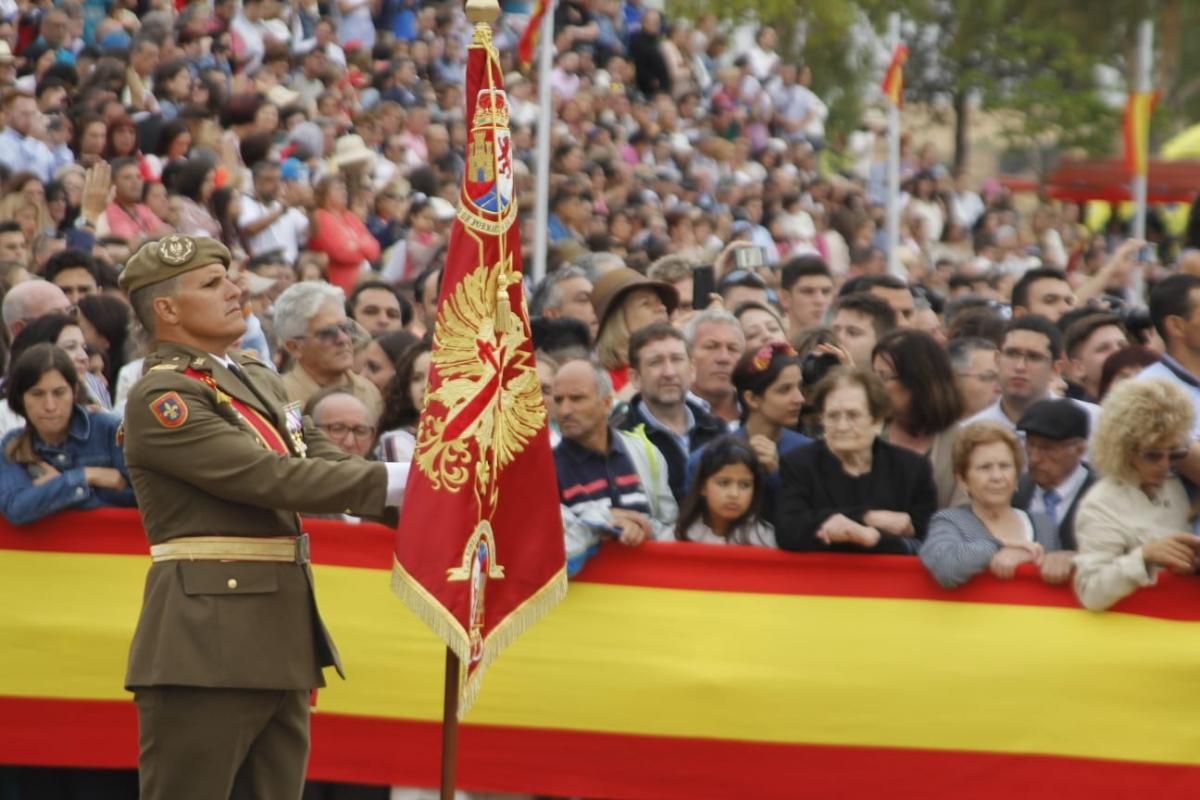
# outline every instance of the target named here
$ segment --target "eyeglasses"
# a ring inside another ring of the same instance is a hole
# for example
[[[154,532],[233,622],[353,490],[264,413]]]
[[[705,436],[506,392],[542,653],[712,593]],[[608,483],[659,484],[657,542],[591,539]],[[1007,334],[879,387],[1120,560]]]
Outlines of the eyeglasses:
[[[1149,464],[1157,464],[1163,462],[1164,459],[1172,463],[1176,463],[1182,461],[1187,458],[1189,450],[1185,448],[1168,450],[1158,448],[1139,451],[1137,454],[1142,461]]]
[[[756,352],[751,361],[750,365],[752,373],[759,373],[767,370],[775,357],[796,357],[797,353],[791,345],[785,342],[771,342],[764,345]]]
[[[325,344],[332,344],[338,341],[339,334],[344,334],[349,338],[353,339],[357,329],[356,325],[350,320],[346,320],[321,328],[314,332],[313,337]],[[300,340],[310,338],[306,335],[296,336],[295,339]]]
[[[1006,348],[1000,351],[1000,356],[1009,361],[1015,362],[1022,361],[1031,366],[1038,366],[1051,362],[1051,356],[1047,354],[1016,348]]]
[[[317,427],[333,437],[340,439],[352,435],[359,440],[369,439],[375,435],[376,427],[365,425],[355,425],[353,426],[342,423],[331,423],[327,424],[319,424]]]
[[[858,424],[864,420],[867,415],[860,411],[853,410],[844,412],[840,411],[828,412],[822,414],[823,423],[828,426],[838,424],[844,421],[852,425]]]

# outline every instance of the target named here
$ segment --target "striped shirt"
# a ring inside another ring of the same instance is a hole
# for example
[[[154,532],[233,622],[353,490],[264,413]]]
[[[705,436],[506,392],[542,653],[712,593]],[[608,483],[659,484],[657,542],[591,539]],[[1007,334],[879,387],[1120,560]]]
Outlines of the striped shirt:
[[[565,439],[553,450],[561,503],[578,517],[588,520],[607,519],[607,513],[612,507],[635,511],[651,516],[651,508],[644,488],[622,440],[615,430],[608,431],[608,447],[606,452],[593,451],[571,440]]]

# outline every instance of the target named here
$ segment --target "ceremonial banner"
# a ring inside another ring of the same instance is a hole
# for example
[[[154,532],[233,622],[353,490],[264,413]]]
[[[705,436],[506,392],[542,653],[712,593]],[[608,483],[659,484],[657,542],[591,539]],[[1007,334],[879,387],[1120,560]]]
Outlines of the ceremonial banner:
[[[539,35],[543,17],[550,10],[551,0],[535,0],[529,21],[519,41],[517,51],[518,60],[522,67],[527,67],[532,63],[534,51],[539,43]]]
[[[652,542],[633,549],[606,544],[579,574],[561,607],[517,642],[489,672],[487,689],[460,730],[459,780],[463,790],[626,800],[755,800],[917,798],[924,800],[1134,800],[1193,797],[1200,782],[1200,699],[1200,577],[1165,575],[1103,614],[1080,610],[1069,587],[1046,585],[1028,565],[1009,581],[982,574],[960,589],[942,590],[914,557],[787,553],[759,548]],[[122,682],[146,567],[145,538],[135,509],[59,514],[32,526],[0,528],[0,740],[0,764],[134,768],[138,751],[135,707]],[[380,526],[307,519],[323,616],[333,630],[350,680],[326,687],[312,719],[310,778],[381,785],[437,786],[444,644],[391,596],[385,580],[393,560],[394,532]]]
[[[1148,174],[1149,133],[1150,117],[1158,99],[1158,92],[1132,92],[1128,97],[1124,121],[1125,164],[1131,176],[1144,176]]]
[[[396,540],[392,589],[462,660],[459,716],[464,715],[477,695],[483,671],[499,652],[561,599],[566,590],[564,545],[555,474],[542,395],[534,361],[524,295],[508,103],[489,25],[476,23],[466,69],[466,117],[470,126],[458,215],[451,234],[438,305],[427,390]]]
[[[905,44],[898,44],[893,51],[892,57],[881,84],[881,90],[891,103],[898,108],[903,106],[903,66],[907,59],[908,50]]]

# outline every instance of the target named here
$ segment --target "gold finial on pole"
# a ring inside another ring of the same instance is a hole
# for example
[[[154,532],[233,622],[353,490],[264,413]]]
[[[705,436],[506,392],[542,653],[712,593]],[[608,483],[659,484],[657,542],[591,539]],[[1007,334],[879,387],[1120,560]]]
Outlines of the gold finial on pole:
[[[498,18],[501,10],[497,0],[468,0],[465,8],[467,17],[473,25],[484,24],[493,25]]]

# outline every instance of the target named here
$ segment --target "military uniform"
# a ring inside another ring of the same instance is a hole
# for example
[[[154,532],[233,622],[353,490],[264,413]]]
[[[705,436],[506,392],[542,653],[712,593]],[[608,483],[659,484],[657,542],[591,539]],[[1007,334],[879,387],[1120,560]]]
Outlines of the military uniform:
[[[142,798],[299,798],[308,749],[308,694],[323,683],[322,666],[342,667],[317,610],[299,512],[385,517],[392,473],[386,465],[350,457],[330,443],[290,404],[278,375],[252,357],[236,353],[230,360],[180,344],[161,342],[145,361],[144,376],[130,392],[125,419],[125,456],[154,560],[147,576],[142,609],[130,653],[125,687],[134,691],[139,713]],[[139,249],[120,278],[131,291],[192,269],[229,261],[227,249],[215,241],[173,235]]]

